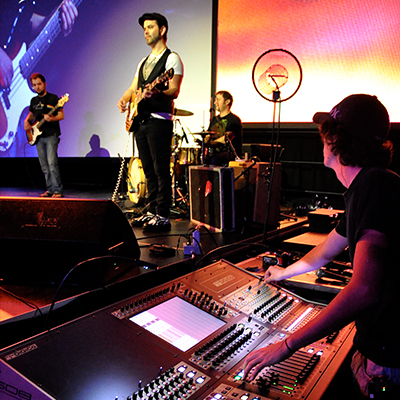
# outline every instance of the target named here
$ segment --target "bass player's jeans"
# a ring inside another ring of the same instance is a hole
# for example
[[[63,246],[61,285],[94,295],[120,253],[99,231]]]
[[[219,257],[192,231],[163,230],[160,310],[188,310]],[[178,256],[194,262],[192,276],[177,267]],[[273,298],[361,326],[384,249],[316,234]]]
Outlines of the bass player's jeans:
[[[36,145],[37,150],[40,164],[43,173],[45,178],[46,186],[47,191],[51,194],[59,193],[63,195],[63,186],[61,181],[61,177],[59,167],[57,151],[58,149],[58,145],[60,140],[58,136],[54,134],[54,135],[44,137],[40,136]]]

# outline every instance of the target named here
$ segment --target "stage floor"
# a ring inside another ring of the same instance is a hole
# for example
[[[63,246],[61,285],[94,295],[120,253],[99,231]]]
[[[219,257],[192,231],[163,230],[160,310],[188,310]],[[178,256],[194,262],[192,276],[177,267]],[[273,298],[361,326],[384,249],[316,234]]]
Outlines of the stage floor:
[[[202,253],[194,257],[184,255],[184,248],[188,236],[198,224],[190,220],[189,210],[184,207],[174,207],[171,217],[171,231],[166,233],[143,233],[141,228],[132,228],[141,252],[138,266],[134,268],[129,268],[118,278],[117,283],[131,280],[141,273],[149,272],[164,268],[179,269],[181,274],[189,273],[194,268],[199,268],[205,266],[218,259],[223,258],[231,262],[241,261],[265,250],[262,238],[267,237],[272,240],[282,234],[284,238],[298,233],[305,222],[305,218],[294,220],[285,219],[281,221],[279,228],[267,231],[266,236],[262,225],[241,224],[234,232],[215,232],[204,227],[200,228],[200,242],[202,246]],[[58,285],[52,284],[31,285],[2,281],[0,285],[0,325],[37,316],[43,310],[47,310],[57,294],[56,307],[64,305],[80,296],[85,295],[94,289],[72,284],[58,293]],[[65,199],[100,200],[113,200],[113,191],[103,187],[93,186],[66,187]],[[10,187],[0,189],[0,202],[2,197],[37,198],[40,194],[36,189]],[[128,220],[142,211],[141,207],[134,207],[130,201],[120,196],[116,196],[116,203]],[[155,244],[167,246],[174,250],[171,255],[159,254],[150,251],[150,246]],[[0,348],[10,344],[0,341]],[[7,266],[14,269],[18,266]]]

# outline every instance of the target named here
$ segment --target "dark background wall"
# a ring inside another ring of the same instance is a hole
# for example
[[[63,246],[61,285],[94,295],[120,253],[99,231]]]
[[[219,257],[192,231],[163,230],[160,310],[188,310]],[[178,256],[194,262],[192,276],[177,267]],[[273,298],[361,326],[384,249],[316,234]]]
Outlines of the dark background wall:
[[[281,124],[278,131],[277,127],[273,128],[271,124],[253,124],[245,123],[244,128],[244,143],[253,144],[266,144],[271,143],[273,131],[274,133],[274,142],[278,141],[283,148],[281,159],[282,167],[282,202],[303,201],[312,201],[317,195],[321,198],[327,197],[332,206],[340,206],[342,194],[345,189],[338,181],[333,171],[323,166],[322,146],[316,125],[310,124]],[[61,157],[60,164],[65,187],[82,185],[87,186],[100,186],[110,191],[110,196],[116,184],[121,163],[119,158],[65,158]],[[34,158],[0,158],[0,187],[18,186],[38,187],[42,189],[44,183],[38,160]],[[398,152],[400,145],[400,124],[392,124],[389,138],[394,144],[395,152],[391,167],[395,172],[400,173],[400,159]]]

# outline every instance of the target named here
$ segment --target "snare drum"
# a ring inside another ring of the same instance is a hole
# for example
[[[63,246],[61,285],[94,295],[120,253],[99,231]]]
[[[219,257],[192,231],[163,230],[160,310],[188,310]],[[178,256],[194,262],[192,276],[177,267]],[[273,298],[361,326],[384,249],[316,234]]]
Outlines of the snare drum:
[[[201,148],[192,147],[188,147],[186,148],[180,148],[179,151],[178,163],[184,165],[199,165],[200,163]]]
[[[129,162],[128,167],[128,174],[127,181],[128,193],[129,199],[135,204],[143,203],[147,196],[147,185],[145,175],[143,169],[141,160],[137,157],[132,157]]]

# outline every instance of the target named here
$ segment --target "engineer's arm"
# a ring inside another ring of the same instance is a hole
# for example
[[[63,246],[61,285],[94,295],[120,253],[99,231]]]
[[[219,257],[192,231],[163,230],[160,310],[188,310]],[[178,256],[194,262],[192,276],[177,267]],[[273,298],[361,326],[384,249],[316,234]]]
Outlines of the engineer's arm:
[[[381,284],[388,244],[386,236],[379,232],[371,230],[365,230],[357,243],[353,263],[353,276],[350,282],[321,313],[300,329],[287,338],[286,343],[283,341],[252,352],[248,356],[245,361],[244,378],[248,375],[248,379],[254,379],[260,370],[265,367],[282,361],[292,354],[290,350],[295,351],[340,329],[356,319],[358,315],[379,300]],[[254,366],[254,371],[250,372]]]
[[[319,269],[329,263],[347,247],[347,239],[337,233],[334,228],[328,235],[324,241],[315,247],[303,257],[299,260],[286,268],[284,268],[273,266],[269,267],[265,274],[265,280],[267,283],[287,279],[308,272]]]

